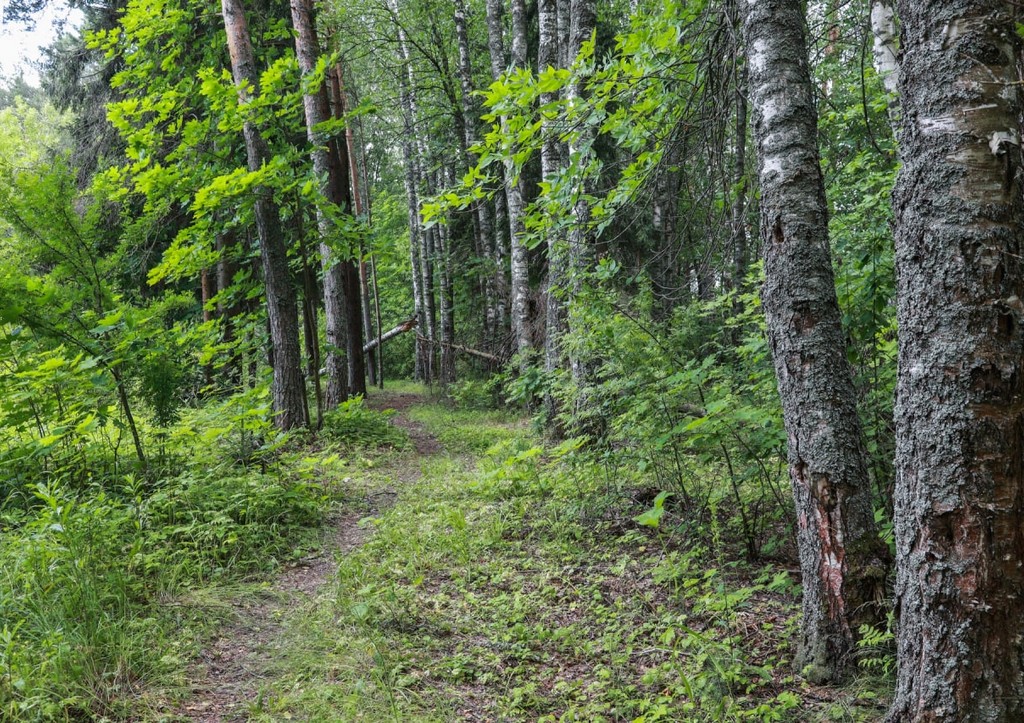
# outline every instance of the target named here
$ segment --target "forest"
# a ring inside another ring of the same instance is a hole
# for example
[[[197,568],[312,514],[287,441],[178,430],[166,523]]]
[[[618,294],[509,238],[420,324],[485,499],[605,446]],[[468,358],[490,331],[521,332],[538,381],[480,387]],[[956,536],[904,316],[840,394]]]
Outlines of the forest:
[[[57,8],[75,18],[34,63],[39,82],[16,74],[0,80],[0,721],[943,721],[994,723],[1024,721],[1024,98],[1024,5],[994,0],[243,0],[8,0],[3,25],[31,29],[42,11]]]

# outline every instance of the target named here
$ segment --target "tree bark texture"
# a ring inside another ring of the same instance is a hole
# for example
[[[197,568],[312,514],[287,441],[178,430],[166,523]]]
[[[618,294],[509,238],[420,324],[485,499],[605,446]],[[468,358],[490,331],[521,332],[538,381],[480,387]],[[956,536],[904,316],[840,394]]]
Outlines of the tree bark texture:
[[[510,268],[511,284],[511,320],[516,351],[520,354],[520,366],[526,366],[528,354],[532,347],[530,333],[528,295],[529,291],[529,265],[528,250],[525,244],[524,200],[521,181],[511,159],[505,161],[505,179],[511,250]],[[512,34],[511,43],[511,68],[527,68],[527,30],[525,0],[511,0]],[[502,126],[507,129],[507,123],[503,119]]]
[[[814,681],[838,678],[849,663],[859,624],[879,621],[889,552],[876,533],[865,452],[834,283],[828,237],[827,209],[818,151],[813,87],[808,65],[803,12],[801,0],[766,0],[749,6],[745,28],[754,137],[758,151],[765,275],[762,300],[788,440],[788,461],[798,520],[797,534],[803,583],[803,614],[801,642],[797,663]]]
[[[308,425],[309,419],[304,382],[302,378],[296,295],[289,273],[286,246],[281,225],[279,210],[271,188],[259,186],[254,189],[254,205],[266,294],[268,319],[274,362],[273,367],[272,400],[276,426],[285,430]],[[222,0],[222,9],[234,81],[238,89],[239,101],[243,106],[250,101],[246,84],[257,90],[259,81],[242,0]],[[271,157],[270,150],[254,122],[246,121],[243,130],[249,170],[255,172],[260,170]]]
[[[506,261],[508,254],[510,229],[508,207],[505,190],[507,186],[503,171],[499,170],[499,186],[494,196],[494,256],[495,268],[494,283],[496,323],[496,337],[504,335],[509,325],[509,285],[506,270]],[[503,5],[502,0],[486,0],[486,14],[488,37],[488,46],[492,78],[496,80],[502,75],[506,66],[502,25]],[[506,350],[505,338],[500,345],[502,356]]]
[[[438,246],[437,251],[440,287],[440,368],[439,381],[446,387],[456,381],[456,374],[454,356],[452,347],[455,337],[454,314],[454,291],[452,275],[449,228],[444,224],[439,224],[435,227]]]
[[[364,356],[362,352],[364,333],[362,313],[362,296],[357,261],[352,258],[354,254],[351,250],[346,258],[339,260],[337,265],[341,267],[345,353],[347,365],[347,391],[350,396],[366,395],[366,376]],[[350,215],[353,207],[353,188],[349,172],[351,168],[347,144],[344,138],[333,138],[329,147],[334,150],[336,162],[331,177],[337,188],[338,205]],[[335,116],[341,120],[345,114],[345,106],[341,67],[337,66],[331,70],[332,91],[335,101]]]
[[[882,82],[886,92],[895,97],[898,90],[899,78],[899,65],[897,53],[897,31],[895,17],[895,10],[891,0],[872,0],[870,11],[870,22],[873,38],[873,65]]]
[[[402,145],[404,172],[403,182],[408,203],[408,213],[411,279],[414,299],[414,309],[419,328],[427,329],[427,320],[424,299],[423,276],[422,268],[423,232],[419,216],[419,200],[416,137],[416,105],[410,67],[411,59],[404,29],[399,24],[397,29],[402,65],[399,72],[400,101],[403,107],[404,131]],[[427,359],[428,351],[423,345],[417,344],[414,355],[414,377],[420,381],[429,381]],[[389,0],[389,8],[397,20],[399,13],[397,0]]]
[[[357,160],[358,156],[356,152],[354,135],[351,124],[346,124],[344,142],[347,150],[352,190],[355,218],[364,219],[363,196],[361,192],[360,168]],[[360,242],[360,258],[358,266],[361,294],[361,305],[363,336],[368,339],[373,332],[374,326],[371,311],[371,302],[375,302],[371,295],[368,269],[368,265],[372,265],[372,254],[369,263],[364,257],[364,248]],[[367,374],[370,385],[377,385],[378,368],[376,351],[371,350],[364,361],[367,363]],[[344,106],[339,109],[344,113]],[[338,74],[342,72],[339,67]]]
[[[900,142],[901,168],[894,192],[899,337],[895,517],[897,555],[898,681],[889,721],[1024,721],[1024,428],[1024,268],[1021,257],[1024,216],[1020,168],[1021,75],[1018,67],[1021,45],[1011,4],[994,0],[937,0],[927,3],[900,1],[897,9],[903,25],[900,92],[904,122]]]
[[[323,402],[326,409],[331,410],[347,397],[348,382],[344,348],[346,333],[344,315],[344,270],[326,240],[334,230],[331,218],[322,208],[317,208],[317,221],[321,241],[319,245],[323,279],[327,352],[325,362],[327,382]],[[308,139],[310,144],[313,170],[319,182],[321,195],[330,203],[337,206],[344,205],[339,193],[338,169],[332,161],[331,140],[317,129],[332,118],[326,88],[322,85],[318,88],[308,88],[303,97]],[[309,0],[291,0],[291,16],[296,33],[295,42],[297,59],[302,76],[306,76],[314,72],[320,53],[320,46],[316,33],[313,3]]]
[[[566,243],[564,236],[553,229],[548,232],[547,255],[548,272],[547,277],[546,300],[545,370],[550,374],[563,366],[562,338],[567,329],[567,319],[564,300]],[[538,0],[539,39],[538,46],[538,72],[543,73],[549,68],[559,68],[561,55],[559,46],[557,0]],[[562,162],[556,125],[553,118],[542,115],[541,123],[542,143],[540,158],[542,179],[546,180],[559,172]],[[555,397],[548,391],[544,399],[549,425],[555,422],[559,411]],[[540,95],[540,103],[542,107],[558,100],[558,93],[548,92]]]

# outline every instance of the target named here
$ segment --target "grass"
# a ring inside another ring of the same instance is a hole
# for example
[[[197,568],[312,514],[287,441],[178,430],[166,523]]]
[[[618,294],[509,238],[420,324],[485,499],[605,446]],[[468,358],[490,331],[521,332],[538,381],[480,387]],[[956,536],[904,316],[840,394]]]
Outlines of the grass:
[[[878,714],[877,700],[856,691],[813,695],[790,670],[789,658],[797,611],[794,581],[783,571],[727,563],[732,551],[717,548],[713,529],[684,540],[667,517],[660,529],[647,529],[632,520],[643,511],[629,494],[640,478],[615,478],[599,465],[579,462],[570,445],[552,449],[539,444],[521,421],[502,413],[460,410],[433,404],[413,407],[407,415],[441,440],[445,452],[422,460],[407,456],[391,463],[418,467],[418,475],[405,474],[392,506],[363,521],[373,532],[364,545],[338,560],[338,581],[328,597],[288,621],[288,642],[251,714],[255,721],[301,720],[443,721],[460,719],[561,721],[664,720],[864,720]],[[395,486],[388,470],[369,479],[368,485]]]
[[[811,688],[792,673],[789,660],[797,620],[798,582],[778,566],[746,564],[725,512],[713,503],[709,514],[694,520],[670,500],[655,508],[646,474],[579,452],[577,443],[545,444],[516,415],[435,402],[417,403],[402,412],[414,435],[435,437],[442,451],[422,457],[379,408],[408,405],[410,394],[425,399],[423,387],[391,384],[385,396],[350,404],[330,417],[330,429],[317,440],[287,444],[241,469],[236,462],[202,475],[194,468],[153,485],[127,481],[122,489],[74,494],[58,489],[37,490],[38,510],[7,523],[0,549],[0,720],[171,720],[188,690],[191,665],[215,631],[252,623],[238,610],[262,605],[275,569],[327,543],[333,514],[363,528],[362,541],[336,553],[337,575],[313,597],[285,597],[262,612],[272,616],[274,654],[260,662],[259,689],[246,712],[252,721],[430,721],[473,720],[532,721],[871,720],[878,716],[887,680],[865,676],[846,689]],[[886,669],[886,634],[878,633],[871,671]]]

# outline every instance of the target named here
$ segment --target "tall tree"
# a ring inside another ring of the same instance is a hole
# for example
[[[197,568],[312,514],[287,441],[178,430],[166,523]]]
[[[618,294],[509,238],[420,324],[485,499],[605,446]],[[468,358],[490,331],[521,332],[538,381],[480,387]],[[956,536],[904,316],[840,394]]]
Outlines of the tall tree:
[[[456,0],[454,17],[459,56],[458,71],[461,92],[462,134],[460,139],[467,168],[474,166],[479,158],[469,150],[478,142],[476,127],[480,113],[474,102],[471,53],[467,23],[467,8],[464,0]],[[494,300],[494,284],[493,273],[488,273],[494,266],[493,237],[493,221],[489,206],[484,199],[474,202],[474,230],[476,254],[485,264],[481,280],[485,306],[485,335],[493,338],[497,316]]]
[[[565,306],[562,297],[564,284],[565,238],[553,228],[548,234],[547,245],[547,259],[548,265],[546,299],[545,369],[549,374],[562,367],[561,339],[566,330]],[[538,45],[538,75],[560,67],[557,7],[557,0],[539,0],[538,5],[539,40]],[[558,93],[550,90],[540,95],[542,143],[540,157],[542,179],[547,181],[561,169],[561,157],[555,114],[543,110],[558,100]],[[558,411],[554,398],[549,391],[545,399],[549,420],[553,421]]]
[[[301,364],[296,296],[289,272],[286,246],[281,224],[279,209],[270,187],[260,183],[254,189],[254,209],[264,277],[273,362],[272,400],[277,427],[285,430],[308,425],[309,417]],[[251,102],[251,92],[258,92],[259,80],[242,0],[222,0],[222,9],[233,76],[241,106]],[[260,171],[270,159],[270,150],[259,129],[252,120],[246,120],[243,131],[249,170],[254,173]]]
[[[505,197],[507,204],[507,216],[511,249],[511,323],[516,352],[521,355],[521,364],[526,364],[526,355],[531,348],[528,299],[529,285],[528,251],[524,243],[525,229],[523,187],[514,162],[509,157],[504,164]],[[527,68],[527,28],[525,0],[511,0],[511,69]],[[492,68],[496,72],[504,67],[502,31],[502,0],[487,0],[489,44]],[[507,118],[501,121],[503,131],[507,131]]]
[[[899,336],[895,518],[897,555],[898,683],[890,721],[1024,721],[1024,405],[1024,265],[1022,259],[1024,212],[1021,178],[1021,41],[1012,4],[990,0],[936,0],[926,4],[904,0],[897,5],[903,27],[900,93],[904,124],[900,142],[901,169],[894,192]]]
[[[803,585],[802,639],[797,662],[813,680],[835,679],[848,664],[859,623],[878,620],[888,552],[876,533],[864,445],[836,294],[829,247],[827,210],[817,142],[816,117],[801,0],[767,0],[749,6],[745,27],[754,136],[757,146],[761,190],[761,232],[765,258],[765,279],[762,300],[788,440],[788,462],[798,521],[798,539]]]
[[[358,244],[337,262],[341,269],[345,352],[347,372],[347,389],[349,396],[366,395],[366,373],[363,349],[364,331],[362,312],[362,294],[358,264],[352,257],[358,254]],[[334,194],[340,208],[349,215],[352,211],[354,195],[348,146],[344,138],[334,137],[328,146],[331,151],[332,171],[330,177],[335,186]],[[345,103],[341,68],[340,64],[330,71],[332,94],[334,99],[335,117],[341,121],[345,115]]]
[[[591,197],[594,191],[594,176],[589,167],[596,162],[594,151],[596,130],[585,116],[580,118],[579,127],[567,144],[568,164],[582,170],[580,184],[570,211],[572,219],[568,232],[567,282],[571,291],[569,301],[569,327],[574,327],[572,306],[579,291],[584,283],[584,276],[592,267],[595,259],[594,232],[591,226]],[[596,28],[597,10],[596,0],[572,0],[569,61],[580,53],[584,44],[590,40]],[[576,351],[570,351],[569,364],[573,381],[581,391],[577,398],[576,413],[582,412],[587,405],[587,395],[583,391],[592,381],[594,362]],[[564,93],[569,104],[584,104],[583,92],[584,77],[574,73]]]
[[[311,0],[291,0],[291,10],[297,59],[305,84],[303,102],[314,173],[318,180],[322,197],[335,206],[342,207],[340,173],[347,173],[347,169],[339,169],[332,159],[331,139],[324,135],[323,126],[332,116],[325,84],[322,80],[314,87],[308,79],[315,71],[321,50],[316,30],[313,4]],[[317,208],[317,214],[323,282],[327,352],[325,360],[327,383],[324,398],[325,409],[332,409],[348,397],[348,372],[345,359],[346,326],[345,322],[344,267],[327,241],[334,228],[334,221],[324,208]]]

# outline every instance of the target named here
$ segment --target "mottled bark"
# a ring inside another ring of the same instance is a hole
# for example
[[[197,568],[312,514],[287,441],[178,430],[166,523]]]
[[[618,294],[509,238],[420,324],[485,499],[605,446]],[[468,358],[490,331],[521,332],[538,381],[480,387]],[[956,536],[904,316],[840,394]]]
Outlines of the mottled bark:
[[[565,238],[553,229],[548,232],[547,245],[547,259],[548,265],[546,303],[545,368],[549,374],[562,367],[563,360],[561,345],[562,337],[567,329],[567,321],[563,296],[565,256]],[[538,72],[543,74],[548,68],[559,68],[557,0],[538,0],[539,35],[538,52]],[[562,165],[554,114],[547,114],[542,111],[541,122],[542,144],[540,157],[542,178],[546,180],[557,173]],[[553,421],[558,413],[554,397],[549,393],[545,400],[549,420]],[[540,95],[541,108],[558,100],[558,92],[547,92]]]
[[[435,226],[436,231],[438,276],[440,285],[440,359],[439,380],[445,387],[456,381],[454,354],[455,337],[454,314],[454,293],[451,264],[449,228],[444,223]]]
[[[509,288],[507,268],[510,229],[505,174],[499,169],[499,187],[494,196],[494,259],[495,265],[494,286],[495,294],[496,332],[499,337],[504,335],[509,323]],[[502,0],[486,0],[486,14],[488,34],[488,46],[492,76],[496,81],[506,69],[502,24],[503,6]],[[504,347],[500,355],[505,356]]]
[[[895,17],[895,11],[891,0],[872,0],[870,11],[870,22],[873,38],[873,53],[874,67],[881,80],[886,91],[895,99],[898,90],[899,78],[899,65],[897,53],[897,31]]]
[[[1011,4],[994,0],[936,0],[929,3],[901,1],[897,8],[903,25],[900,91],[904,120],[900,144],[902,165],[894,193],[899,335],[895,517],[897,555],[898,683],[889,721],[1024,721],[1024,434],[1024,272],[1022,242],[1024,215],[1020,167],[1021,76],[1017,65],[1022,47]]]
[[[815,681],[838,678],[850,662],[859,624],[879,621],[888,554],[875,529],[865,451],[836,295],[828,238],[827,210],[817,145],[816,112],[808,60],[801,0],[766,0],[749,6],[745,26],[754,137],[758,150],[765,274],[762,300],[788,440],[788,459],[798,521],[797,535],[803,583],[803,613],[801,643],[796,663]]]
[[[520,357],[520,365],[527,365],[528,354],[532,348],[530,333],[528,297],[529,293],[529,277],[528,250],[525,244],[524,201],[521,182],[512,160],[505,160],[505,180],[511,251],[510,267],[511,287],[511,321],[516,350]],[[525,0],[511,0],[511,65],[513,69],[527,67],[527,32]],[[503,128],[507,133],[507,123],[503,118],[502,123]]]
[[[348,396],[348,384],[344,348],[346,333],[344,313],[344,268],[326,240],[334,232],[334,225],[330,215],[321,208],[317,208],[317,220],[320,239],[319,247],[323,279],[327,349],[325,364],[327,382],[323,402],[326,409],[333,409]],[[331,114],[326,88],[322,85],[316,88],[307,88],[303,98],[308,140],[310,144],[313,170],[320,186],[320,193],[327,202],[344,208],[343,200],[339,194],[338,168],[331,157],[330,140],[319,128],[331,118]],[[312,0],[291,0],[291,12],[295,35],[296,53],[301,74],[307,76],[314,72],[321,51],[316,32]]]
[[[309,419],[301,365],[296,297],[288,269],[287,250],[282,230],[279,211],[271,188],[261,185],[253,189],[255,218],[259,241],[266,294],[268,319],[273,357],[272,401],[276,425],[284,430],[308,425]],[[222,0],[222,9],[234,81],[238,89],[239,103],[245,106],[250,100],[246,84],[254,90],[260,86],[242,0]],[[260,171],[272,156],[259,130],[252,121],[246,121],[243,128],[249,171]]]
[[[568,68],[573,60],[570,50],[571,8],[572,3],[571,0],[556,0],[556,38],[558,57],[558,66],[564,68]]]

